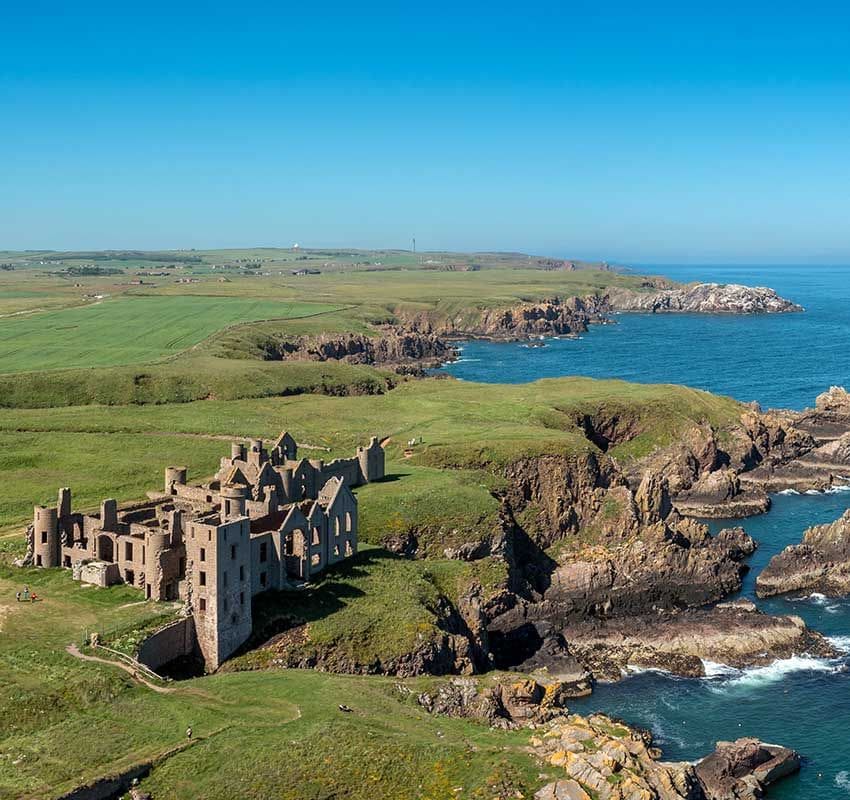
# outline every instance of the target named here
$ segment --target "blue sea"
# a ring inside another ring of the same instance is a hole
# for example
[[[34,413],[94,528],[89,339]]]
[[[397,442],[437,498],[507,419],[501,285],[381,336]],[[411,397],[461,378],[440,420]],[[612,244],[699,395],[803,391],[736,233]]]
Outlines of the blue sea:
[[[719,267],[641,268],[682,281],[693,280],[768,286],[805,307],[806,313],[755,317],[711,315],[617,315],[615,325],[595,326],[579,340],[549,340],[544,348],[528,348],[516,343],[464,343],[461,360],[444,368],[460,379],[488,382],[524,382],[543,377],[581,375],[647,382],[681,383],[768,406],[800,409],[813,405],[816,395],[832,385],[850,385],[850,267]],[[795,599],[774,598],[757,604],[767,612],[799,615],[847,651],[848,657],[829,661],[801,655],[761,668],[739,671],[713,664],[706,679],[683,679],[656,672],[639,672],[619,683],[597,686],[592,696],[572,702],[571,708],[580,713],[601,711],[652,730],[667,760],[694,760],[711,751],[715,742],[747,735],[793,747],[806,756],[802,772],[770,789],[769,797],[799,800],[829,800],[850,797],[850,601],[814,595]],[[808,526],[834,520],[850,506],[850,490],[823,494],[777,495],[770,513],[743,521],[743,527],[760,543],[741,594],[754,599],[754,578],[774,554],[798,540]],[[711,522],[715,532],[725,523]]]

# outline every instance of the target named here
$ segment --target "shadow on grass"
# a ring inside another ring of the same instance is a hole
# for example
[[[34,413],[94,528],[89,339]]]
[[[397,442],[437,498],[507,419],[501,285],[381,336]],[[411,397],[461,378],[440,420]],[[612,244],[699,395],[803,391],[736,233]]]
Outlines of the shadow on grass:
[[[239,655],[260,647],[274,637],[305,624],[318,621],[342,610],[353,600],[364,597],[367,593],[351,584],[353,580],[369,577],[373,569],[383,562],[399,562],[407,559],[381,548],[370,548],[324,570],[316,583],[303,589],[287,591],[266,591],[254,597],[252,606],[253,622],[253,633],[244,647],[240,648]]]

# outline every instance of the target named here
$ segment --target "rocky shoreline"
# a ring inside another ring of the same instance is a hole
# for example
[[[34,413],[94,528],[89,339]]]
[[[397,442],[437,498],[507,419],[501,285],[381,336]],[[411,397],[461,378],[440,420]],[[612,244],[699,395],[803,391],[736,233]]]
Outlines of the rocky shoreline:
[[[585,716],[569,713],[559,681],[545,683],[506,676],[483,684],[473,679],[454,679],[418,696],[418,703],[430,713],[473,720],[498,728],[531,728],[530,751],[542,765],[545,785],[535,793],[535,800],[751,800],[763,797],[765,788],[800,769],[800,756],[791,749],[745,737],[733,742],[718,742],[715,751],[695,763],[662,761],[649,732],[629,727],[626,723],[600,714]]]
[[[455,343],[463,340],[520,341],[551,337],[576,337],[588,331],[590,325],[613,323],[612,314],[620,312],[660,313],[712,313],[757,314],[802,311],[801,307],[779,296],[771,289],[736,285],[700,284],[668,288],[665,281],[648,279],[644,291],[617,289],[583,297],[556,297],[504,307],[462,311],[453,316],[438,315],[433,311],[411,312],[400,309],[395,310],[396,323],[376,325],[373,334],[348,333],[290,337],[270,336],[258,344],[260,357],[267,360],[343,361],[349,363],[394,367],[399,372],[416,374],[457,359]]]
[[[801,544],[787,547],[773,558],[757,578],[756,589],[759,598],[794,592],[815,592],[830,596],[844,596],[850,594],[850,509],[833,523],[811,527],[805,533]]]

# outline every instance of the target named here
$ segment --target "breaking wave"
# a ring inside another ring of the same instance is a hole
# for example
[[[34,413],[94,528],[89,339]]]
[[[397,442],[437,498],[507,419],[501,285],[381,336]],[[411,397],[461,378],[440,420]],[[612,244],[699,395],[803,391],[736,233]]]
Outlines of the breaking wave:
[[[825,638],[837,649],[845,653],[850,654],[850,636],[845,636],[838,635],[834,636],[829,636]]]
[[[705,680],[710,681],[712,690],[719,691],[731,687],[740,687],[753,688],[781,681],[789,674],[802,671],[834,674],[848,670],[846,664],[827,659],[817,658],[807,655],[795,655],[785,659],[780,659],[766,666],[737,669],[726,665],[703,661],[706,674]]]

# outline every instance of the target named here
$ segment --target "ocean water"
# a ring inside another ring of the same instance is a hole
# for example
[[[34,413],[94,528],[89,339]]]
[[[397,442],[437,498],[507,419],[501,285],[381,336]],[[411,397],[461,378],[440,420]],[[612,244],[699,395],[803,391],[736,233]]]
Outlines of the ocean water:
[[[834,384],[850,386],[850,267],[692,267],[653,269],[676,279],[767,285],[807,308],[803,314],[756,317],[682,315],[619,315],[617,325],[593,327],[581,340],[556,340],[537,350],[516,344],[466,343],[460,361],[444,368],[461,379],[491,382],[517,382],[566,375],[621,378],[634,381],[682,383],[769,406],[799,409],[812,405],[817,394]],[[667,760],[694,760],[711,751],[715,742],[747,735],[793,747],[806,757],[802,772],[770,789],[769,797],[787,800],[836,800],[850,797],[850,600],[808,596],[757,601],[760,608],[771,613],[796,614],[847,651],[846,657],[833,660],[814,659],[803,653],[767,667],[738,671],[718,664],[708,665],[708,678],[684,679],[653,671],[637,672],[619,683],[597,686],[592,696],[573,701],[570,708],[581,713],[601,711],[652,730]],[[819,494],[776,495],[769,513],[742,521],[709,523],[715,532],[726,524],[741,524],[759,543],[741,594],[754,599],[754,579],[773,554],[798,541],[808,526],[834,520],[850,506],[850,490]]]

